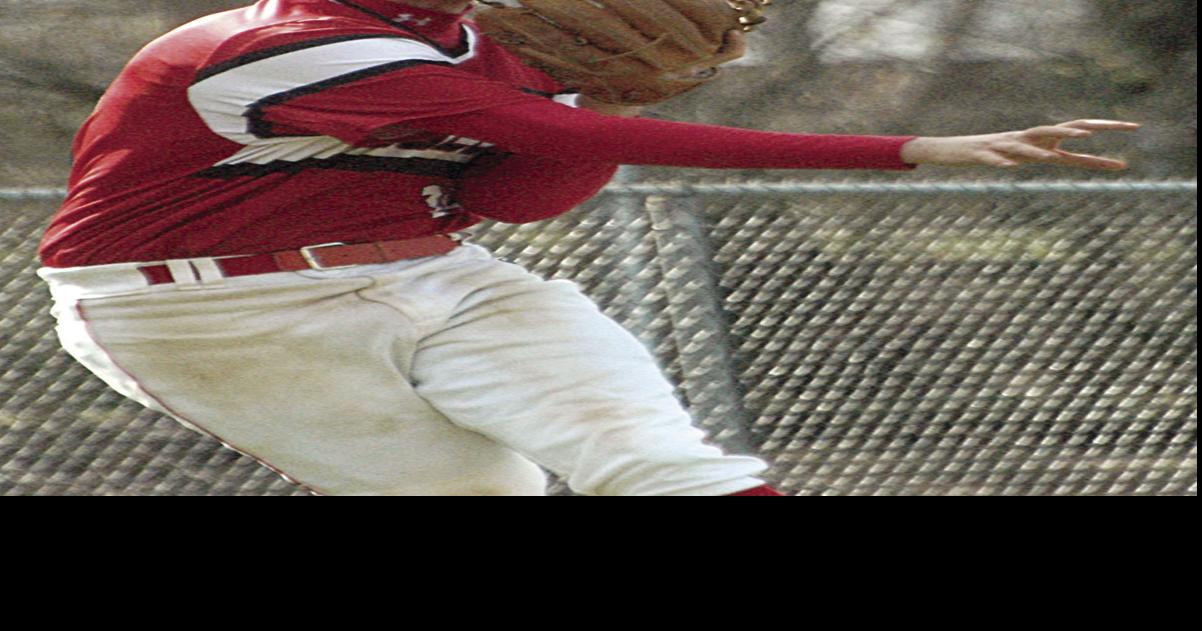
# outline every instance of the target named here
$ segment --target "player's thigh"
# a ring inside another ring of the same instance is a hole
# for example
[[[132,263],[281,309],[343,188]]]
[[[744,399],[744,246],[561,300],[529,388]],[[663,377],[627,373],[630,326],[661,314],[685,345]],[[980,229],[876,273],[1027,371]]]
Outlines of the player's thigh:
[[[481,289],[463,302],[443,330],[427,336],[419,344],[412,369],[420,393],[438,404],[440,408],[506,415],[548,405],[571,405],[576,408],[602,402],[673,399],[673,408],[677,411],[671,388],[653,356],[638,339],[599,310],[598,306],[568,281],[545,281],[531,276]]]
[[[742,476],[743,469],[763,468],[727,458],[704,442],[704,436],[674,396],[674,390],[645,346],[602,312],[570,282],[542,280],[510,269],[508,282],[486,285],[465,300],[443,330],[424,338],[414,358],[413,372],[419,393],[455,422],[507,444],[568,479],[576,491],[593,494],[649,494],[707,488]]]
[[[396,312],[348,293],[308,301],[286,296],[290,309],[219,307],[214,303],[171,305],[169,299],[155,304],[84,302],[77,322],[65,317],[59,333],[74,356],[124,394],[163,411],[253,457],[312,490],[327,494],[473,495],[542,494],[545,484],[542,472],[525,458],[477,433],[454,425],[416,394],[398,359],[414,341],[412,326]],[[261,305],[271,308],[269,297]]]

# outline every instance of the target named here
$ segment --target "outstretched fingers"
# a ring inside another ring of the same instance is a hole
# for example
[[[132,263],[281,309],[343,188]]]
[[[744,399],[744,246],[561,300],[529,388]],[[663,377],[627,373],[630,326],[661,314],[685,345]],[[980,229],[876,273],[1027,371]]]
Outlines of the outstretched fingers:
[[[1069,152],[1058,148],[1046,149],[1037,145],[1014,142],[1005,142],[992,146],[992,154],[984,163],[993,166],[1016,166],[1022,164],[1044,164],[1096,170],[1122,170],[1127,168],[1127,163],[1121,160],[1088,154]]]
[[[1084,154],[1073,153],[1062,150],[1055,150],[1060,156],[1059,164],[1067,166],[1090,169],[1101,170],[1125,170],[1129,165],[1124,161],[1107,157]]]
[[[1068,152],[1060,148],[1061,143],[1068,140],[1090,137],[1099,132],[1121,131],[1126,132],[1135,131],[1143,127],[1137,123],[1097,119],[1083,119],[1052,126],[1044,126],[1032,128],[1018,134],[1018,142],[1006,143],[996,149],[1023,162],[1033,162],[1097,170],[1121,170],[1127,168],[1127,163],[1121,160],[1088,154]]]
[[[1056,126],[1045,126],[1035,127],[1019,133],[1024,139],[1033,141],[1040,140],[1065,140],[1077,138],[1087,138],[1093,136],[1093,131],[1085,129],[1081,129],[1062,125]]]
[[[917,138],[905,144],[902,149],[902,159],[911,164],[928,164],[950,166],[964,166],[981,165],[997,167],[1013,167],[1025,164],[1044,164],[1098,170],[1122,170],[1128,166],[1124,160],[1062,150],[1061,146],[1065,141],[1089,137],[1100,131],[1134,131],[1142,127],[1135,123],[1089,119],[1074,121],[1059,125],[1035,127],[1027,130],[984,135],[937,138]]]
[[[1138,130],[1143,126],[1137,123],[1094,119],[1084,119],[1051,126],[1038,126],[1019,133],[1023,139],[1033,141],[1044,141],[1065,140],[1090,137],[1097,132],[1116,131],[1129,132]]]
[[[1056,150],[1046,149],[1037,145],[1021,142],[1003,142],[996,145],[996,150],[1010,157],[1022,162],[1049,163],[1060,163],[1061,156]]]
[[[1123,131],[1127,132],[1134,131],[1141,129],[1142,125],[1138,123],[1119,121],[1096,119],[1084,119],[1063,123],[1057,127],[1061,127],[1092,132],[1107,131]]]

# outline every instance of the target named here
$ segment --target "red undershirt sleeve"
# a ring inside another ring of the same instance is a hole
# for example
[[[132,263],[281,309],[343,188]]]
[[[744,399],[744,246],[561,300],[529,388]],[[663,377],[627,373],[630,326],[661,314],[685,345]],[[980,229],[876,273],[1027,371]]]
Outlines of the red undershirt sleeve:
[[[510,152],[566,160],[583,158],[620,164],[725,169],[866,169],[901,170],[913,168],[900,159],[901,147],[914,137],[864,136],[774,133],[717,126],[647,119],[614,117],[545,101],[493,107],[487,110],[425,120],[420,123],[424,129],[441,133],[453,133],[492,143]]]
[[[385,144],[376,141],[401,127],[466,137],[494,144],[508,152],[567,162],[587,160],[599,163],[733,169],[912,169],[900,157],[901,147],[913,137],[773,133],[710,125],[615,117],[569,107],[459,69],[435,65],[415,67],[329,88],[271,105],[262,112],[266,122],[332,136],[358,146]]]

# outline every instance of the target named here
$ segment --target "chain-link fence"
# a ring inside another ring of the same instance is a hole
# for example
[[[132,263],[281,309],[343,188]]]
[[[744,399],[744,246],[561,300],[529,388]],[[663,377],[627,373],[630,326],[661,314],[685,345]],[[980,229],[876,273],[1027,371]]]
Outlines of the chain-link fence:
[[[773,462],[773,481],[792,494],[1197,494],[1196,182],[1018,183],[959,184],[743,184],[619,185],[570,216],[531,226],[493,225],[477,232],[477,241],[541,274],[573,279],[655,351],[700,423],[732,449],[757,453]],[[34,246],[55,200],[0,190],[0,292],[5,304],[0,341],[0,495],[234,494],[285,495],[301,493],[247,459],[113,394],[64,355],[53,338],[46,293],[34,275]]]

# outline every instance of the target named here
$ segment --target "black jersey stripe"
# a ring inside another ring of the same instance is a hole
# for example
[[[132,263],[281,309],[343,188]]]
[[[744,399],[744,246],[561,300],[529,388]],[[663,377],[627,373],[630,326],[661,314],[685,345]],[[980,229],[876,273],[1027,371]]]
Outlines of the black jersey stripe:
[[[308,159],[297,161],[277,161],[264,164],[244,163],[214,166],[197,173],[198,178],[227,180],[242,177],[260,177],[282,173],[294,174],[309,170],[335,170],[370,173],[388,172],[411,175],[450,178],[460,177],[469,164],[432,159],[342,155],[323,159]]]
[[[377,33],[375,34],[355,34],[306,40],[256,51],[201,69],[197,74],[192,83],[194,85],[212,77],[246,65],[281,55],[317,47],[349,41],[369,39],[400,39],[407,40],[412,39],[401,35],[385,35]]]

